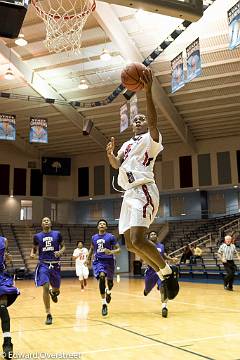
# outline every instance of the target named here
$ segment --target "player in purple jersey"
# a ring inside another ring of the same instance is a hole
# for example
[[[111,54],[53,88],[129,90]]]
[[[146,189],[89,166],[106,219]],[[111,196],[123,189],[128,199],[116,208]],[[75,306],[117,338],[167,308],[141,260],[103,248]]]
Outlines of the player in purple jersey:
[[[110,303],[111,299],[111,290],[113,286],[113,281],[115,266],[115,260],[114,255],[120,253],[120,248],[118,244],[114,235],[107,232],[108,223],[105,219],[100,219],[97,224],[98,233],[92,236],[91,246],[89,252],[88,257],[86,261],[86,265],[88,265],[92,257],[92,254],[94,254],[93,267],[94,276],[99,280],[99,288],[102,300],[102,315],[106,316],[108,313],[107,303]],[[106,278],[107,280],[107,287],[106,284]]]
[[[11,341],[10,326],[10,319],[7,307],[11,305],[15,301],[17,297],[20,293],[18,289],[14,285],[12,277],[5,273],[4,274],[5,266],[5,259],[9,260],[12,264],[12,258],[8,250],[8,243],[6,238],[0,236],[0,313],[1,323],[4,341],[2,346],[3,350],[3,354],[6,359],[13,359],[13,345]]]
[[[178,268],[175,266],[169,266],[164,260],[161,255],[152,242],[148,240],[145,236],[146,231],[154,220],[158,210],[159,202],[159,192],[154,179],[154,164],[159,153],[163,150],[162,141],[162,137],[157,126],[157,113],[153,102],[152,91],[153,80],[151,70],[145,69],[140,79],[143,85],[146,94],[147,110],[147,117],[142,114],[135,115],[132,126],[134,136],[123,144],[116,155],[114,154],[115,148],[115,139],[112,137],[106,148],[108,159],[112,167],[119,170],[118,177],[118,185],[125,190],[120,213],[119,222],[119,233],[124,235],[128,250],[136,254],[141,258],[156,271],[160,279],[164,281],[169,300],[175,298],[179,291],[178,276]]]
[[[52,317],[50,309],[50,295],[53,302],[57,303],[60,292],[60,284],[61,280],[60,267],[60,258],[63,254],[65,250],[65,245],[60,232],[52,230],[51,227],[52,226],[51,221],[47,216],[42,219],[42,232],[35,234],[33,240],[33,247],[31,251],[30,257],[35,258],[38,249],[39,262],[36,268],[35,273],[35,282],[36,286],[43,286],[43,300],[47,316],[45,323],[47,325],[52,325]],[[52,285],[50,290],[49,285]]]
[[[165,288],[162,286],[162,282],[159,277],[155,270],[152,267],[148,266],[145,272],[145,283],[144,296],[147,296],[156,285],[157,285],[158,290],[160,291],[162,304],[162,317],[167,317],[168,315],[168,311],[167,306],[168,298],[166,294]],[[159,242],[158,241],[158,236],[157,232],[153,231],[151,231],[148,235],[148,239],[152,242],[153,242],[163,258],[170,261],[175,262],[179,260],[176,258],[172,258],[165,253],[165,247],[163,243]]]

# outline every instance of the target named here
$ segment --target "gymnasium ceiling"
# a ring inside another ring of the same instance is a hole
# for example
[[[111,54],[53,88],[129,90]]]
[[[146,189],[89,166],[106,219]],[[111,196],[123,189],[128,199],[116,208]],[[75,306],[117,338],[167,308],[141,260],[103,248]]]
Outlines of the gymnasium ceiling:
[[[90,16],[84,28],[82,38],[82,50],[80,55],[70,55],[49,53],[43,42],[45,38],[45,26],[31,5],[24,21],[22,31],[29,44],[24,47],[19,47],[10,39],[0,38],[0,91],[23,95],[37,96],[74,101],[90,102],[105,99],[120,83],[120,74],[127,61],[142,61],[183,21],[175,18],[149,13],[144,17],[134,9],[97,1],[96,11]],[[205,12],[203,17],[197,22],[190,25],[151,65],[154,76],[154,97],[157,106],[159,127],[162,133],[164,145],[183,142],[189,145],[192,150],[196,149],[198,140],[240,135],[240,49],[228,50],[229,41],[228,36],[227,10],[235,4],[237,0],[216,0]],[[97,153],[105,148],[106,140],[115,135],[119,144],[131,137],[131,128],[119,135],[119,108],[127,100],[120,94],[111,104],[100,107],[75,109],[70,106],[35,102],[16,99],[0,99],[0,111],[17,115],[17,140],[14,144],[26,152],[38,155],[72,156],[85,153]],[[170,61],[190,44],[199,36],[202,58],[203,75],[187,84],[175,94],[171,94],[171,76]],[[49,126],[49,144],[28,145],[29,116],[37,116],[48,118]],[[82,135],[82,119],[91,119],[94,125],[90,137]],[[9,65],[9,48],[11,48],[11,60],[16,80],[8,81],[3,77]],[[104,47],[111,51],[112,59],[106,63],[99,59]],[[138,104],[140,112],[145,110],[144,91],[138,94]],[[77,87],[83,77],[89,84],[89,89],[81,90]]]

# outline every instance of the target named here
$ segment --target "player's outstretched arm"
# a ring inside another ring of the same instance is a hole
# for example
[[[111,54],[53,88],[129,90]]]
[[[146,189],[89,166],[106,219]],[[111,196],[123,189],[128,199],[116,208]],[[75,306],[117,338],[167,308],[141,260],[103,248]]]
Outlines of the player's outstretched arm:
[[[150,69],[146,69],[143,73],[141,80],[144,85],[145,93],[146,91],[147,111],[147,119],[149,131],[152,138],[155,142],[159,142],[159,131],[157,127],[157,114],[154,103],[152,97],[152,84],[153,82],[152,73]]]
[[[8,261],[13,268],[13,263],[12,256],[9,251],[8,245],[8,241],[5,237],[5,247],[6,251],[5,252],[5,257],[7,261],[8,259]]]
[[[55,251],[55,253],[54,251],[55,257],[61,257],[64,253],[66,249],[64,241],[62,240],[60,244],[61,248],[59,251]]]
[[[114,137],[111,137],[111,140],[107,145],[106,149],[107,155],[109,162],[113,168],[118,169],[120,167],[121,163],[121,158],[117,156],[114,155],[115,144],[115,140]]]
[[[91,244],[88,254],[87,258],[85,262],[85,265],[88,266],[89,265],[92,258],[93,250],[94,250],[93,245],[94,244]]]
[[[115,255],[120,254],[121,250],[119,244],[115,244],[117,245],[114,245],[112,250],[111,250],[107,248],[104,249],[104,253],[108,255]]]
[[[33,243],[32,248],[30,253],[30,257],[31,259],[35,259],[37,254],[38,248],[38,243],[36,239],[35,240],[35,236],[33,239]]]

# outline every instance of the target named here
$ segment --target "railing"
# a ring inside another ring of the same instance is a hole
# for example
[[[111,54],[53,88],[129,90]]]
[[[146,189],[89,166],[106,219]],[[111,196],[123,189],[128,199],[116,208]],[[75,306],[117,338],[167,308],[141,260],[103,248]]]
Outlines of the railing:
[[[223,239],[222,238],[226,233],[227,232],[235,230],[236,232],[236,230],[240,230],[240,219],[238,219],[240,218],[236,219],[225,225],[219,228],[219,239]]]
[[[209,242],[210,242],[210,247],[212,244],[212,235],[213,234],[209,233],[208,234],[201,237],[188,244],[189,246],[196,245],[204,245]],[[178,257],[182,255],[185,248],[185,246],[182,247],[174,251],[169,254],[171,256]]]

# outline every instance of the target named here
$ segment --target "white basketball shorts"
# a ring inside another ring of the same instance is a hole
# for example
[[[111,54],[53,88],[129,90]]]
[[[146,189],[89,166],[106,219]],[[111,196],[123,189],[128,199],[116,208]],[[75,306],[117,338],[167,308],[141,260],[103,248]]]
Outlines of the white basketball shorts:
[[[81,265],[83,266],[80,266],[76,267],[76,274],[79,278],[79,280],[87,279],[89,274],[89,270],[87,266]]]
[[[122,234],[126,231],[132,227],[136,226],[149,228],[150,225],[153,221],[157,213],[159,204],[159,192],[157,187],[155,183],[150,183],[148,184],[140,185],[130,189],[125,192],[122,203],[119,221],[119,233]]]

